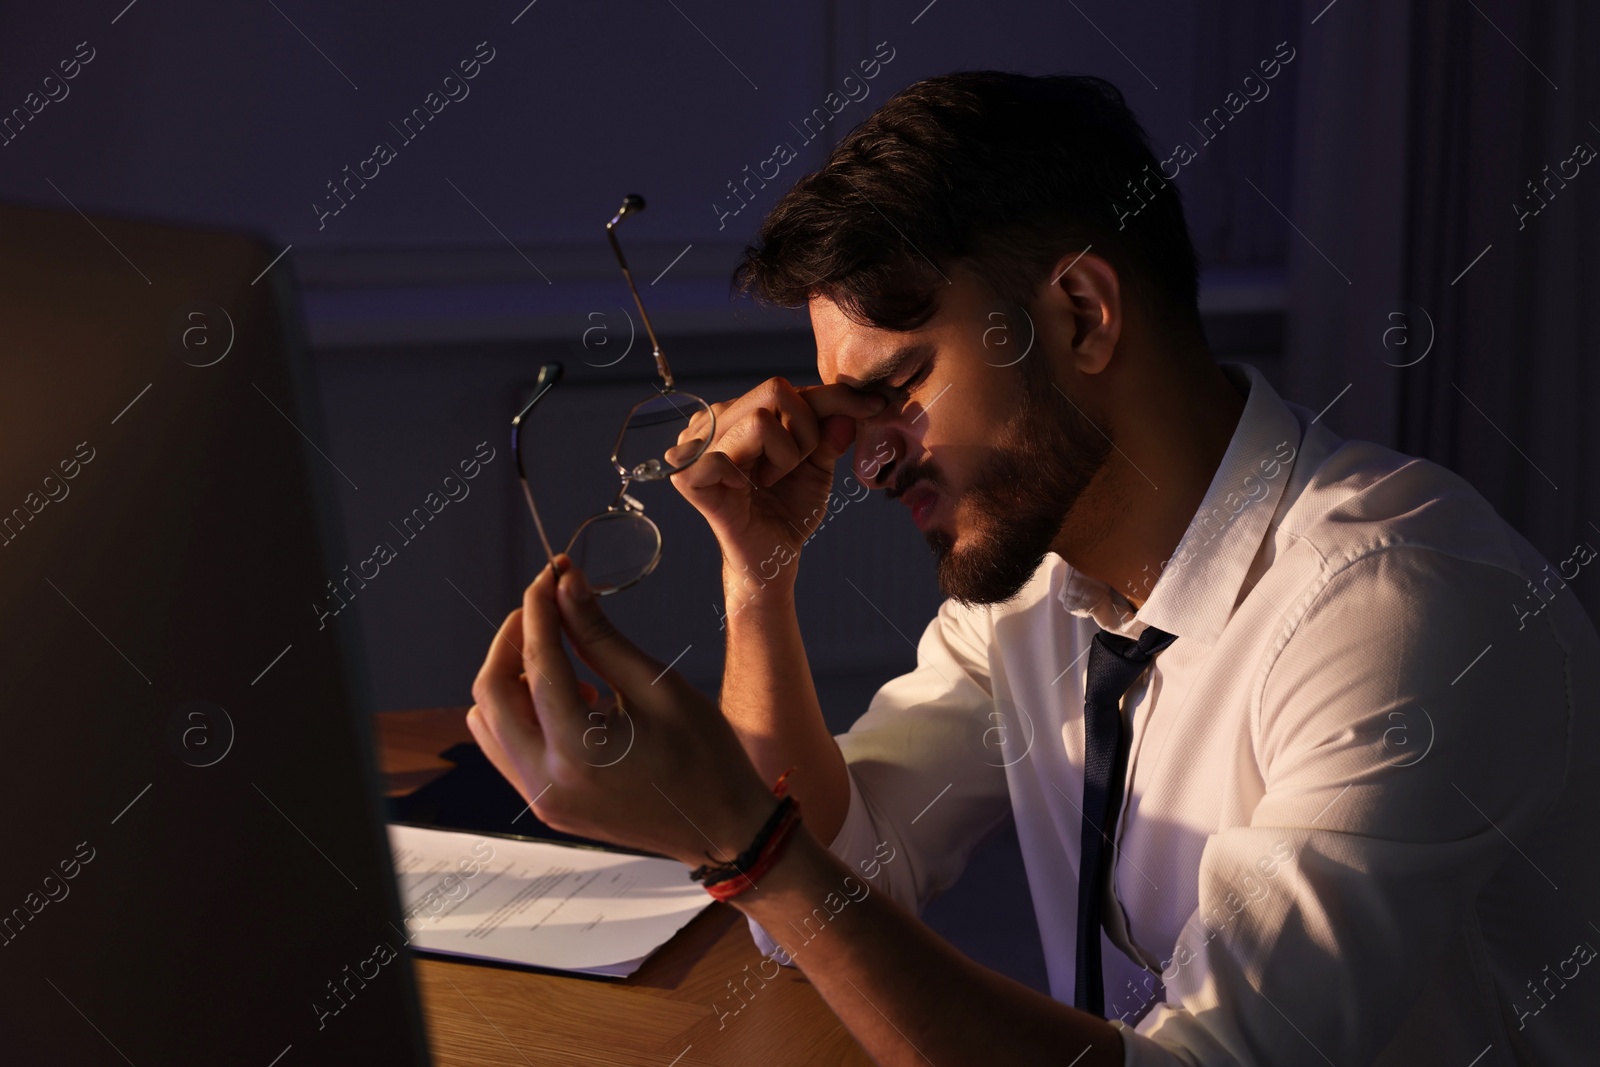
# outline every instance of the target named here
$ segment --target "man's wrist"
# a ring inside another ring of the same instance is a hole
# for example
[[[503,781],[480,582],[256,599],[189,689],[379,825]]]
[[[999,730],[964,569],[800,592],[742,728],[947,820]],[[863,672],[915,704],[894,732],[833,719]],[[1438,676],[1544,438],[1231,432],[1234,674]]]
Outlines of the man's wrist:
[[[797,552],[787,565],[777,568],[771,560],[746,561],[741,558],[724,557],[722,574],[726,616],[731,617],[753,611],[760,612],[793,610],[794,590],[798,556]]]
[[[771,866],[748,888],[727,900],[748,916],[762,923],[764,918],[786,913],[813,897],[820,898],[828,893],[829,871],[836,867],[843,869],[833,854],[816,839],[802,819],[791,831],[783,849]]]

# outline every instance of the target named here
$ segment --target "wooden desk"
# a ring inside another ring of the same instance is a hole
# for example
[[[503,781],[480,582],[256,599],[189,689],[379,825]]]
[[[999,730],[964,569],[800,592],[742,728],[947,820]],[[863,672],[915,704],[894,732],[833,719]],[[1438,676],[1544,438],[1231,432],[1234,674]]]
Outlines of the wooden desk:
[[[714,1003],[729,1011],[739,1003],[727,983],[754,974],[762,958],[739,911],[718,901],[693,920],[629,978],[598,980],[549,975],[472,963],[417,958],[415,968],[434,1060],[437,1067],[545,1067],[549,1065],[688,1067],[819,1064],[870,1067],[872,1063],[799,970],[785,967],[773,981],[750,979],[745,1008],[719,1022]],[[437,753],[460,741],[470,741],[462,707],[380,713],[376,718],[379,753],[388,795],[404,795],[451,768]]]

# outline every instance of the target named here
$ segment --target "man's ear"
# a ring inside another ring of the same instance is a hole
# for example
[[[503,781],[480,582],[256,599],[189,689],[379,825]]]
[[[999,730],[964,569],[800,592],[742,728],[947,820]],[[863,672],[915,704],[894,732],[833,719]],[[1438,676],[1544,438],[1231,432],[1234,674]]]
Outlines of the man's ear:
[[[1098,374],[1109,365],[1121,332],[1123,303],[1119,276],[1113,266],[1100,256],[1086,250],[1064,255],[1052,270],[1052,281],[1042,289],[1038,303],[1041,334],[1048,331],[1053,343],[1050,350],[1065,353],[1070,350],[1073,368],[1082,374]]]

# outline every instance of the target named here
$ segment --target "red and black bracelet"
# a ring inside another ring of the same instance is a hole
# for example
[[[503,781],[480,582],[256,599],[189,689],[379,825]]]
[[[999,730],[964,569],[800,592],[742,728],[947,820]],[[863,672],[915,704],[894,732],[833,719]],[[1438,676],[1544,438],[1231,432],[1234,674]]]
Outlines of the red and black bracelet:
[[[754,886],[756,878],[764,874],[778,860],[800,819],[800,805],[794,797],[786,795],[786,781],[793,768],[779,776],[773,793],[782,798],[774,811],[748,847],[731,862],[701,865],[690,873],[691,879],[702,882],[710,895],[719,900],[726,900]]]

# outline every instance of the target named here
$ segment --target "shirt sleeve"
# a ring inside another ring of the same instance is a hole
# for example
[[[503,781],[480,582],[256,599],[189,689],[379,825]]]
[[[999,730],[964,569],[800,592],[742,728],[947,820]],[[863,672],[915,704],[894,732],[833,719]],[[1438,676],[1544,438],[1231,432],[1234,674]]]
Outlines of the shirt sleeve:
[[[1162,967],[1165,996],[1136,1027],[1122,1026],[1126,1067],[1370,1063],[1388,1044],[1451,945],[1469,927],[1482,887],[1503,866],[1532,887],[1541,877],[1516,847],[1554,804],[1564,786],[1569,709],[1567,658],[1547,619],[1519,631],[1509,606],[1526,595],[1525,579],[1511,570],[1396,545],[1362,557],[1335,573],[1283,638],[1261,686],[1252,739],[1265,788],[1249,824],[1211,835],[1201,856],[1197,906]]]
[[[984,742],[992,704],[988,647],[990,638],[988,611],[946,600],[920,637],[915,669],[882,685],[851,730],[835,737],[847,764],[850,792],[847,816],[828,849],[876,891],[886,892],[915,914],[957,880],[976,846],[1011,813],[1006,774]],[[776,941],[752,919],[751,934],[762,952],[781,963],[791,963],[782,936]]]

